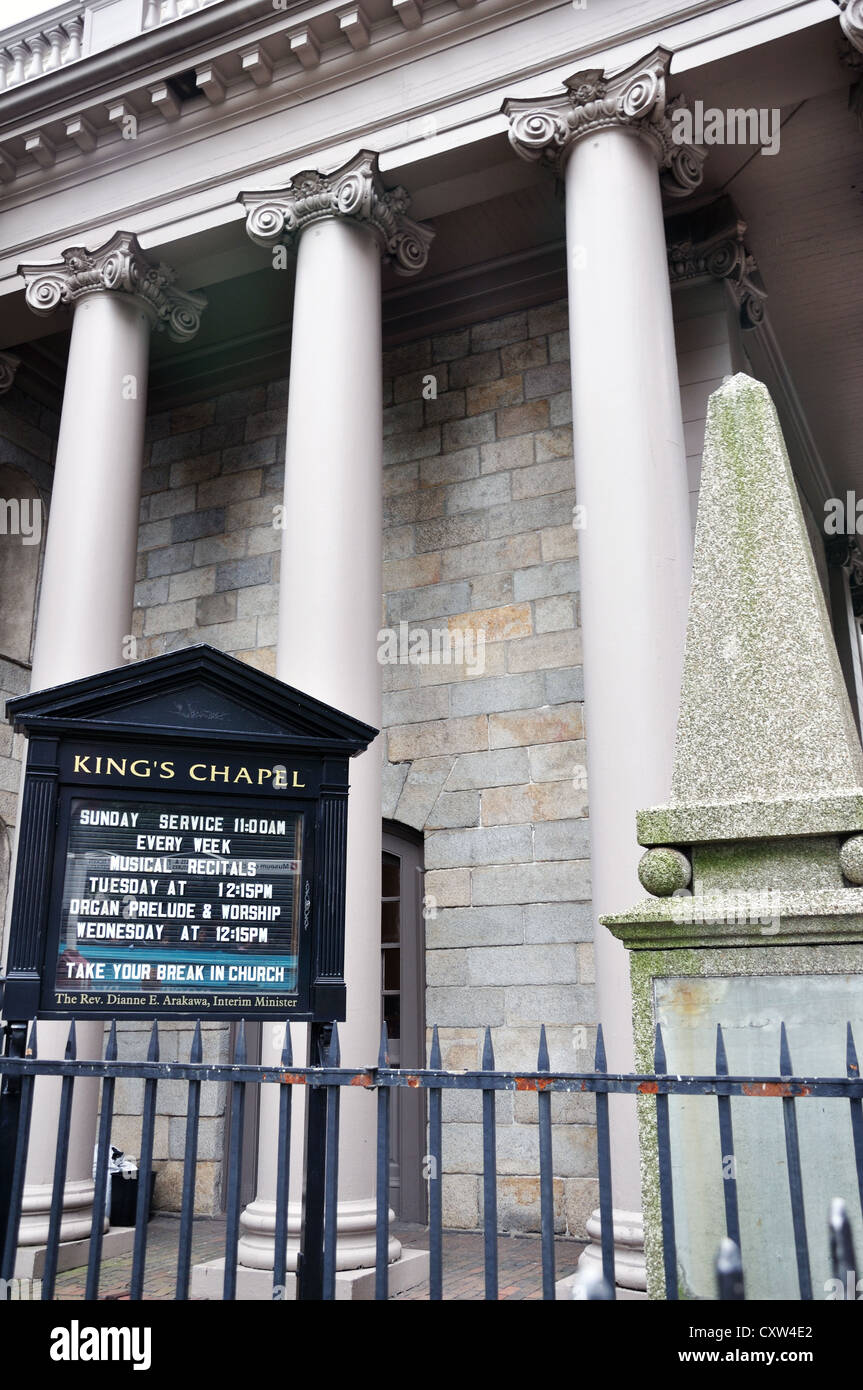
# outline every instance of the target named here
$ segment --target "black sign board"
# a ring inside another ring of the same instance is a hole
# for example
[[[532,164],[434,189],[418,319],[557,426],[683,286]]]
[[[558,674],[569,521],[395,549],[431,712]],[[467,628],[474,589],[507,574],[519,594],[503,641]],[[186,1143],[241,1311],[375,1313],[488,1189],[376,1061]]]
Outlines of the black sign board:
[[[345,868],[349,758],[367,747],[377,731],[207,646],[198,646],[9,701],[8,713],[29,737],[4,1002],[7,1019],[87,1017],[260,1018],[328,1021],[344,1019]]]

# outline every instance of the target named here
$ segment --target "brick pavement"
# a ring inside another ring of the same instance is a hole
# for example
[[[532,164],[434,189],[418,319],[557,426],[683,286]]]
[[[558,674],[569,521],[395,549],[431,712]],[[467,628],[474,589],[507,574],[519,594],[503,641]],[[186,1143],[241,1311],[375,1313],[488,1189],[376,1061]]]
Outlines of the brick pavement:
[[[481,1232],[444,1232],[443,1243],[443,1300],[468,1301],[484,1301],[484,1237]],[[541,1300],[541,1245],[539,1236],[505,1235],[498,1238],[498,1278],[499,1300]],[[555,1249],[556,1279],[560,1279],[574,1272],[584,1244],[567,1238],[554,1241]],[[396,1232],[404,1245],[419,1248],[428,1248],[428,1233],[396,1228]],[[397,1301],[420,1301],[428,1299],[428,1284],[397,1296]]]
[[[444,1234],[444,1300],[483,1301],[483,1234],[474,1232],[448,1232]],[[538,1236],[501,1236],[498,1241],[499,1267],[499,1297],[503,1300],[539,1300],[541,1293],[540,1241]],[[172,1301],[174,1295],[179,1221],[170,1216],[157,1216],[149,1223],[144,1299]],[[224,1248],[225,1221],[200,1219],[194,1225],[192,1263],[221,1256]],[[100,1288],[100,1299],[121,1299],[128,1296],[132,1259],[131,1254],[103,1261]],[[567,1239],[555,1240],[557,1278],[573,1273],[583,1245]],[[57,1276],[56,1298],[62,1300],[83,1299],[85,1271],[79,1268]],[[428,1248],[428,1231],[417,1227],[395,1227],[395,1233],[406,1247]],[[428,1299],[427,1284],[399,1296],[398,1301],[420,1301]]]
[[[148,1229],[146,1271],[144,1298],[157,1300],[173,1300],[175,1288],[179,1226],[179,1220],[169,1216],[159,1216],[150,1221]],[[198,1219],[194,1222],[192,1253],[192,1264],[223,1255],[226,1224],[223,1220]],[[128,1297],[133,1257],[129,1254],[102,1261],[99,1298],[112,1299]],[[55,1298],[62,1300],[83,1299],[86,1270],[74,1269],[57,1276]]]

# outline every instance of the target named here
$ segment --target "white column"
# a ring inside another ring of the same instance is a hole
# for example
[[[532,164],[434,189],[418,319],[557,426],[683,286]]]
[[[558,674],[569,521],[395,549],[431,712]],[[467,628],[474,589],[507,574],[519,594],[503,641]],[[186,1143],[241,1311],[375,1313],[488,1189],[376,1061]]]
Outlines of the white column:
[[[507,102],[512,143],[523,156],[549,164],[565,177],[568,278],[576,500],[584,512],[579,533],[591,858],[598,1005],[610,1071],[634,1069],[628,954],[597,921],[602,914],[624,910],[641,892],[637,876],[636,811],[665,800],[669,794],[687,612],[691,547],[687,476],[660,185],[680,196],[692,190],[700,178],[700,158],[675,142],[664,108],[666,55],[661,50],[614,78],[583,72],[566,81],[567,93],[547,100]],[[645,1288],[638,1141],[634,1103],[612,1100],[612,1159],[617,1281],[632,1288]],[[588,1229],[599,1239],[598,1211]],[[599,1258],[595,1244],[587,1256]]]
[[[117,666],[132,655],[124,644],[130,638],[137,543],[141,469],[146,412],[150,326],[167,324],[172,336],[181,340],[194,335],[205,300],[174,290],[168,271],[151,266],[130,234],[120,232],[95,253],[72,247],[59,263],[20,266],[27,285],[27,303],[37,313],[48,314],[64,303],[75,305],[37,621],[31,688],[38,690]],[[47,1078],[37,1083],[19,1244],[36,1246],[46,1241],[53,1176],[60,1081]],[[88,1237],[92,1221],[92,1164],[99,1090],[97,1082],[76,1083],[69,1144],[61,1240]],[[78,1057],[101,1057],[103,1024],[96,1021],[77,1026]],[[67,1024],[43,1024],[38,1031],[41,1056],[62,1056],[68,1032]]]
[[[381,721],[381,669],[376,657],[382,598],[382,432],[380,267],[382,250],[404,274],[424,265],[431,233],[403,215],[408,202],[404,190],[384,191],[373,155],[363,152],[332,175],[297,174],[288,190],[240,196],[249,210],[248,231],[255,241],[269,246],[294,233],[299,237],[294,303],[287,434],[277,668],[280,679],[379,728]],[[344,1065],[373,1065],[379,1049],[380,995],[381,755],[378,740],[350,765],[346,899],[346,953],[347,1021],[338,1026]],[[342,1094],[337,1268],[354,1269],[374,1264],[376,1109],[368,1094]],[[273,1269],[278,1100],[273,1088],[263,1088],[259,1132],[257,1196],[243,1214],[239,1259],[248,1268]],[[297,1114],[293,1128],[289,1266],[296,1265],[303,1127]],[[263,1062],[279,1062],[283,1026],[264,1026]],[[305,1044],[304,1029],[294,1028],[295,1061]],[[390,1259],[398,1257],[400,1245],[390,1240]]]

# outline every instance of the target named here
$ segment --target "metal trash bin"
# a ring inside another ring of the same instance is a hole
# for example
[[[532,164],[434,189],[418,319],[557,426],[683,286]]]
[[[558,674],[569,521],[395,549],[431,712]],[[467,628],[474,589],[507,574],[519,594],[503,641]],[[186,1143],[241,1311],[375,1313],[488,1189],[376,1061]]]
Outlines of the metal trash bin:
[[[109,1214],[111,1227],[131,1227],[135,1225],[139,1186],[142,1176],[139,1169],[134,1176],[125,1176],[121,1173],[112,1174],[110,1184],[110,1201]],[[147,1220],[151,1220],[153,1197],[156,1175],[154,1170],[149,1171],[149,1191],[147,1207]]]
[[[105,1205],[111,1227],[131,1227],[135,1225],[139,1186],[141,1176],[136,1156],[125,1154],[112,1144],[109,1153]],[[147,1206],[147,1220],[151,1220],[156,1174],[154,1170],[149,1171],[149,1190]],[[98,1154],[98,1146],[94,1153],[93,1174],[95,1179]]]

